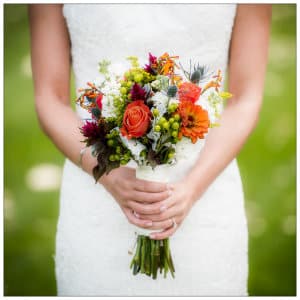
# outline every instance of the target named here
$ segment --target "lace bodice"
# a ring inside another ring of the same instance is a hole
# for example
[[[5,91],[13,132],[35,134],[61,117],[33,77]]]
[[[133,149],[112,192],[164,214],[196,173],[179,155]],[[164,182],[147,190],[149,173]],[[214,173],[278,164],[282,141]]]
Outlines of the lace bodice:
[[[88,5],[74,4],[64,4],[63,13],[66,19],[70,35],[72,60],[76,83],[76,87],[84,87],[88,81],[98,77],[98,62],[103,59],[108,59],[115,63],[126,63],[125,57],[133,55],[138,57],[142,65],[148,61],[148,51],[158,56],[166,52],[172,55],[179,55],[179,61],[185,69],[189,69],[189,62],[209,65],[214,69],[221,69],[225,74],[232,28],[236,10],[236,5],[226,4],[168,4],[92,4]]]

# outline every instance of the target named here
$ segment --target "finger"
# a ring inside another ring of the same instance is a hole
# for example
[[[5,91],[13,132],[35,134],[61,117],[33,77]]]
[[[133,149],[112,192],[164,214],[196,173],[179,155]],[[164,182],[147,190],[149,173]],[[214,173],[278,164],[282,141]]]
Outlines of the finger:
[[[151,220],[142,220],[136,217],[133,212],[129,209],[128,208],[124,208],[124,212],[128,219],[130,223],[135,225],[139,227],[146,228],[152,227],[153,223]]]
[[[156,193],[163,192],[168,190],[168,185],[165,183],[156,182],[143,180],[137,178],[134,184],[134,189],[138,191],[146,192],[151,193]]]
[[[172,224],[172,226],[160,232],[154,232],[150,234],[150,238],[152,239],[159,240],[165,239],[169,237],[173,234],[174,234],[177,229],[177,226],[173,226]]]
[[[142,219],[149,219],[153,221],[154,222],[159,222],[167,220],[171,218],[175,215],[177,215],[179,214],[179,210],[176,205],[176,202],[174,202],[170,201],[167,205],[166,209],[164,209],[158,213],[151,214],[149,213],[139,213],[139,218]]]
[[[174,198],[170,197],[166,199],[167,200],[151,203],[142,203],[135,201],[129,200],[127,203],[129,207],[140,215],[156,215],[161,213],[165,211],[169,208],[173,206]],[[152,219],[148,217],[150,216],[144,216],[144,218],[148,219]]]
[[[172,226],[173,224],[173,223],[172,219],[170,219],[160,222],[153,222],[152,226],[149,227],[149,229],[157,230],[160,229],[166,229]]]
[[[146,215],[156,214],[160,212],[161,202],[156,203],[152,204],[145,204],[135,201],[129,200],[127,203],[128,207],[133,210],[140,215],[142,214],[145,215],[143,219],[149,219]]]
[[[144,203],[150,203],[159,202],[165,200],[170,197],[170,196],[172,193],[171,191],[167,191],[155,193],[143,192],[139,191],[135,191],[133,192],[130,200],[131,200]]]

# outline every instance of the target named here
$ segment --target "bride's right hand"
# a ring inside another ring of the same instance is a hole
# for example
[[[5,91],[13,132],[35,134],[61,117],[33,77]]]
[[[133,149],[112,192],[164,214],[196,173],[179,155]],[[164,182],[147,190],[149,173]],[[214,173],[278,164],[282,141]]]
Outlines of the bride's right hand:
[[[120,167],[113,170],[107,175],[102,176],[99,181],[118,203],[130,223],[143,228],[147,228],[152,226],[152,220],[139,219],[138,213],[135,213],[133,208],[138,203],[143,206],[144,211],[146,212],[148,208],[153,210],[156,202],[157,204],[157,210],[160,211],[161,203],[160,202],[170,197],[170,192],[166,183],[152,182],[139,179],[136,178],[136,173],[135,169],[127,167]]]

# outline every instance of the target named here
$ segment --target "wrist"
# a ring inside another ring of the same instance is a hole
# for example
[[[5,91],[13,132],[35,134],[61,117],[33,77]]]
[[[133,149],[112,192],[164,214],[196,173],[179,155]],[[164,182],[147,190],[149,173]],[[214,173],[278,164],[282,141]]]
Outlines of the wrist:
[[[189,194],[189,198],[191,199],[192,204],[193,204],[200,198],[204,191],[205,190],[200,179],[199,181],[199,178],[194,178],[193,176],[187,175],[184,180],[184,185],[186,192],[187,190]]]

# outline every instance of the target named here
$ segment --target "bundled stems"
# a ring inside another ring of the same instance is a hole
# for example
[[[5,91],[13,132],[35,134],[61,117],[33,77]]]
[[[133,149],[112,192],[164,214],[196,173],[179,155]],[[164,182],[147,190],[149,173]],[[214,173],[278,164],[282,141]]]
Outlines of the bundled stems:
[[[137,242],[136,251],[129,268],[133,269],[133,274],[135,275],[139,273],[152,277],[152,279],[157,279],[158,268],[160,271],[160,275],[164,270],[164,277],[165,279],[169,270],[173,278],[175,277],[175,271],[171,254],[169,244],[169,239],[159,240],[155,240],[151,239],[147,236],[143,235],[139,235],[137,238]]]

